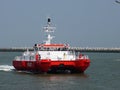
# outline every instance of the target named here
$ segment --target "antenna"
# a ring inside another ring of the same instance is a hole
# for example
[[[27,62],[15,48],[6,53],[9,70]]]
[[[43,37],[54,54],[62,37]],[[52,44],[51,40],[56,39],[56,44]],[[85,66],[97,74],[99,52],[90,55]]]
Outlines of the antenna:
[[[45,40],[45,44],[51,44],[51,40],[55,37],[50,35],[52,34],[50,33],[55,32],[53,31],[57,28],[51,26],[51,21],[50,17],[48,17],[47,22],[47,26],[43,27],[44,32],[47,34],[47,40]]]

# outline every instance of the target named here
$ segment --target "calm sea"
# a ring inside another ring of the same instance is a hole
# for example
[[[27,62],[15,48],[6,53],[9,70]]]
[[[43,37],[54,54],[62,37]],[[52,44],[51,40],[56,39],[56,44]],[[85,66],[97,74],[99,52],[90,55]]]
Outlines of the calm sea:
[[[12,65],[12,61],[15,56],[17,55],[21,55],[21,52],[0,52],[0,90],[120,90],[120,53],[84,53],[90,56],[91,62],[91,66],[86,70],[84,74],[34,74],[26,72],[20,72],[14,71],[14,69]]]

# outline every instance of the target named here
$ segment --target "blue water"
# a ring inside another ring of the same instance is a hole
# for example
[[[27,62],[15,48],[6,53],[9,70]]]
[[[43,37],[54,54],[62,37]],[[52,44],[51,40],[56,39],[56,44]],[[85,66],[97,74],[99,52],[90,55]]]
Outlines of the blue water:
[[[86,70],[84,74],[35,74],[27,72],[21,72],[15,71],[13,66],[12,65],[12,61],[16,55],[21,55],[21,52],[0,52],[0,90],[58,90],[56,89],[61,90],[120,90],[120,53],[84,53],[88,55],[89,55],[90,59],[91,59],[91,63],[90,67]]]

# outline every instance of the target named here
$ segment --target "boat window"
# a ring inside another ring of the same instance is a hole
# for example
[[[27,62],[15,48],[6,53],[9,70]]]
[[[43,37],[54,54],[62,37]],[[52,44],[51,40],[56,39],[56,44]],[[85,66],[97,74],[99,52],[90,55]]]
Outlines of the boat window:
[[[58,51],[60,51],[60,48],[58,48]]]
[[[78,56],[79,54],[79,52],[75,52],[75,55]]]
[[[72,55],[76,52],[73,51],[69,51],[69,55]]]
[[[47,52],[48,51],[51,49],[47,48]]]
[[[30,60],[34,60],[34,56],[30,56]]]

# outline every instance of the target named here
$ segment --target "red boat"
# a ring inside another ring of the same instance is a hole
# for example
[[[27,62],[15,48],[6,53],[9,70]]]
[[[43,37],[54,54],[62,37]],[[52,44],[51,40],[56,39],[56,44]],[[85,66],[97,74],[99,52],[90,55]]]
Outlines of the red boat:
[[[65,72],[78,73],[82,73],[88,68],[90,64],[90,60],[87,55],[84,55],[78,52],[68,50],[70,48],[68,44],[55,44],[51,43],[51,40],[55,37],[50,34],[53,33],[55,28],[56,27],[51,27],[51,20],[52,19],[48,18],[47,26],[46,26],[43,28],[45,32],[46,34],[47,32],[47,39],[44,44],[35,44],[33,48],[34,48],[34,51],[28,51],[24,52],[22,56],[16,56],[14,60],[13,61],[13,66],[14,66],[16,70],[28,71],[42,73],[50,73]]]

